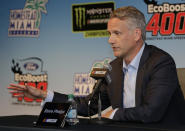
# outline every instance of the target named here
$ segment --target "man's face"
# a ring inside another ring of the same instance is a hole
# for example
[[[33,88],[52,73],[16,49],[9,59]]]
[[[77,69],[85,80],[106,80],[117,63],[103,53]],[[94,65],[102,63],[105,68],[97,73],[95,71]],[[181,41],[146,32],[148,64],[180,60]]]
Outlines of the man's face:
[[[133,28],[132,30],[128,28],[128,24],[125,23],[129,21],[127,20],[121,20],[117,18],[112,18],[108,21],[108,25],[107,29],[110,35],[108,42],[109,42],[113,50],[114,54],[115,57],[119,57],[126,58],[132,56],[135,50],[137,42],[136,41],[135,32]]]

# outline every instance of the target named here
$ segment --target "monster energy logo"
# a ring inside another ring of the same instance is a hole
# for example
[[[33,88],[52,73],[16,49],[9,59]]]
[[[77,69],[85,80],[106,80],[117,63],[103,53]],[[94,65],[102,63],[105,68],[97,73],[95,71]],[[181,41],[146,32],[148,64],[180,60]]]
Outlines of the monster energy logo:
[[[95,3],[91,3],[77,4],[73,4],[72,7],[72,18],[73,32],[83,32],[85,38],[90,37],[105,37],[109,35],[106,30],[107,26],[107,21],[109,20],[110,14],[114,9],[114,2],[97,2]]]
[[[85,18],[85,11],[86,11],[84,7],[78,7],[73,10],[75,10],[76,22],[76,26],[81,29],[84,25],[85,26],[86,23]]]

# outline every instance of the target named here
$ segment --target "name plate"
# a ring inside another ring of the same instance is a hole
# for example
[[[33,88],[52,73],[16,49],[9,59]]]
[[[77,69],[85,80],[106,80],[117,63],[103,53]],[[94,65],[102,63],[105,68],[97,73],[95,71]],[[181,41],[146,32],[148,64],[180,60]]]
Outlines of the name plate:
[[[65,119],[67,115],[70,105],[69,103],[58,103],[46,102],[42,110],[36,123],[36,126],[51,126],[60,127],[64,127],[65,123]]]

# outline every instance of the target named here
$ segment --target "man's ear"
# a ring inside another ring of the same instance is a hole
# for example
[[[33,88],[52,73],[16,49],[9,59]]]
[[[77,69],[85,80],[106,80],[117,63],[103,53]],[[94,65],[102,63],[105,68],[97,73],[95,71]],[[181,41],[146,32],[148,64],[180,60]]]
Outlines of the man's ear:
[[[141,29],[140,28],[136,28],[134,34],[135,32],[135,41],[137,41],[141,39],[143,38],[141,38],[142,36]]]

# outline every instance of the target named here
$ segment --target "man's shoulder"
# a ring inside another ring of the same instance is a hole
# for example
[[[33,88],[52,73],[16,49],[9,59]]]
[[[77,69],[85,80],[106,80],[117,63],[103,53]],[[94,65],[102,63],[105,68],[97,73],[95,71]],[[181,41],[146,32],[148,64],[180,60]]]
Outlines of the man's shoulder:
[[[153,45],[146,45],[145,50],[146,48],[146,51],[142,54],[145,55],[144,53],[147,51],[149,52],[149,54],[150,58],[159,57],[167,57],[173,59],[171,55],[162,49],[157,47]]]
[[[175,62],[173,58],[170,54],[163,50],[153,45],[146,45],[141,59],[142,63],[142,65],[145,64],[149,66],[154,66],[164,62],[168,62],[167,61],[171,63],[175,64]]]
[[[146,49],[147,49],[152,53],[157,53],[167,55],[169,55],[167,52],[160,48],[156,46],[152,45],[146,45]]]

